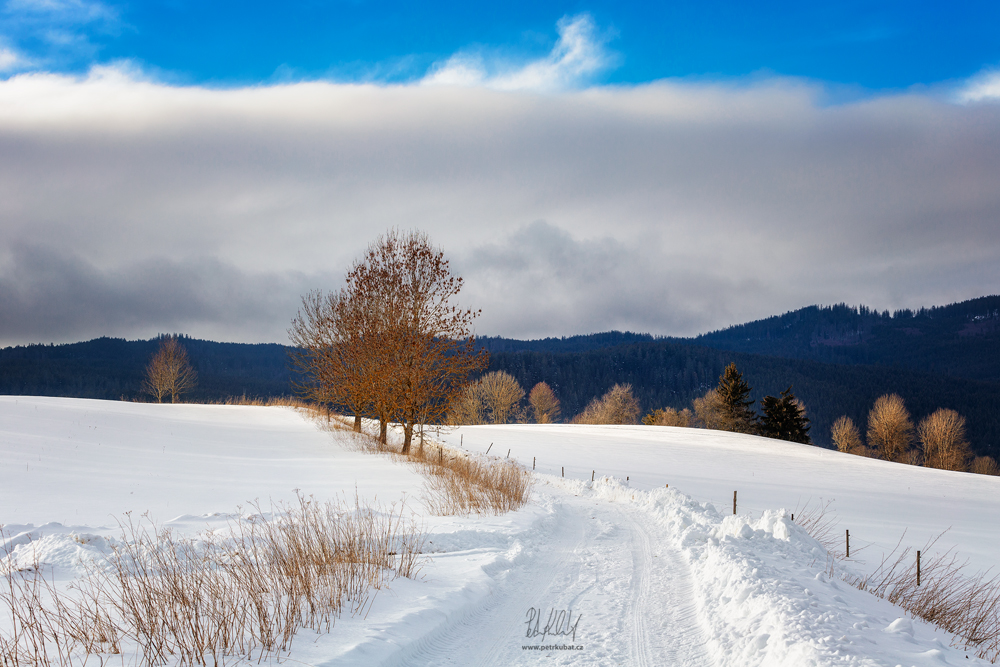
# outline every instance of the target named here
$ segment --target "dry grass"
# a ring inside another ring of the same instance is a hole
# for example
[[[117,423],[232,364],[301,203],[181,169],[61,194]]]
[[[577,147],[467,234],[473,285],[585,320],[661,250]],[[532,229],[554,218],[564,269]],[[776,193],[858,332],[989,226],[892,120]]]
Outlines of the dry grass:
[[[218,405],[270,406],[284,406],[315,411],[320,408],[297,397],[288,396],[268,397],[264,398],[260,397],[249,397],[244,395],[242,396],[231,396],[221,400],[215,401],[209,401],[205,404]]]
[[[858,588],[891,602],[914,616],[935,624],[959,638],[963,648],[975,651],[977,656],[995,663],[1000,659],[1000,575],[990,576],[989,572],[972,574],[966,572],[967,564],[961,561],[950,551],[932,553],[940,535],[921,548],[921,585],[917,586],[916,555],[911,547],[900,548],[902,541],[884,558],[872,574],[861,576],[845,575],[844,580]],[[796,522],[825,547],[833,559],[840,560],[845,557],[845,535],[836,529],[835,520],[828,515],[828,504],[796,512]],[[851,548],[852,556],[863,549]]]
[[[849,583],[901,607],[913,615],[935,624],[961,639],[964,648],[974,650],[977,656],[995,663],[1000,657],[1000,575],[990,576],[988,572],[969,575],[965,572],[967,564],[961,561],[950,551],[930,553],[940,536],[927,542],[922,550],[920,586],[917,585],[915,554],[910,547],[900,549],[898,545],[889,555],[885,556],[877,569],[870,575],[848,579]]]
[[[232,524],[224,536],[204,534],[196,538],[180,538],[145,517],[138,522],[127,514],[107,569],[92,567],[87,575],[62,592],[42,575],[38,563],[24,570],[3,572],[6,585],[0,592],[0,605],[9,615],[9,633],[0,632],[0,666],[85,664],[94,655],[102,665],[107,656],[131,654],[130,664],[155,666],[171,662],[183,665],[231,664],[252,657],[259,661],[288,650],[297,631],[303,627],[328,632],[343,612],[362,613],[374,593],[396,578],[416,575],[424,536],[404,517],[403,508],[381,510],[359,504],[320,502],[299,495],[298,504]]]
[[[345,444],[368,452],[386,454],[416,465],[426,479],[424,501],[430,512],[440,515],[466,515],[472,513],[499,515],[519,509],[529,501],[533,481],[532,474],[514,460],[487,457],[475,458],[433,443],[413,447],[408,455],[402,455],[397,445],[382,443],[377,438],[367,434],[358,434],[333,426],[337,430],[342,431]]]
[[[485,460],[459,456],[454,456],[426,466],[425,501],[430,511],[439,515],[464,515],[472,513],[500,515],[517,509],[526,504],[530,496],[532,481],[531,474],[514,461],[502,459]]]

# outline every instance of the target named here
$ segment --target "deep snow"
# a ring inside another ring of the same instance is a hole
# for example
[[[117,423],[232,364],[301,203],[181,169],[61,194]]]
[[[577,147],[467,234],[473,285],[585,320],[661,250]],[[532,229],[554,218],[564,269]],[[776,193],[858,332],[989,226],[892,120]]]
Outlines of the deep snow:
[[[0,556],[25,560],[37,552],[48,570],[65,580],[81,573],[79,558],[102,559],[123,511],[145,512],[186,535],[221,525],[250,500],[291,500],[295,489],[322,498],[357,494],[386,503],[404,501],[427,528],[430,557],[417,580],[398,580],[376,597],[367,617],[341,618],[329,636],[304,632],[296,639],[291,657],[309,665],[366,664],[903,665],[980,664],[942,632],[828,575],[828,555],[788,516],[797,506],[825,499],[858,546],[871,542],[858,561],[833,565],[857,572],[869,566],[907,530],[906,543],[921,547],[924,538],[952,525],[942,542],[984,567],[997,562],[1000,479],[899,466],[748,436],[658,427],[517,426],[465,427],[439,436],[457,448],[515,457],[530,468],[535,455],[539,471],[531,505],[503,517],[428,517],[420,502],[422,479],[410,466],[361,452],[291,409],[229,406],[155,405],[52,398],[0,397],[0,521],[13,539],[0,547]],[[576,636],[526,637],[533,609],[542,611],[541,631],[551,610],[571,612]],[[739,516],[731,516],[732,490],[739,490]],[[523,646],[582,646],[582,650]]]

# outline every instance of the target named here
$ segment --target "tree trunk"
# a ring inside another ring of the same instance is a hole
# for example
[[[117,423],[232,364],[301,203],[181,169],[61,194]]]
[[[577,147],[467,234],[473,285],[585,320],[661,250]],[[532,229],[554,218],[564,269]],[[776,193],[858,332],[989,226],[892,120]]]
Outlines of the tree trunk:
[[[357,414],[356,413],[354,421],[354,428],[353,426],[354,431],[360,433],[362,430],[362,419],[361,415]]]
[[[384,418],[380,418],[380,431],[379,442],[384,445],[387,444],[387,429],[388,421]]]
[[[404,422],[404,442],[402,450],[402,454],[406,455],[409,454],[412,438],[413,430],[413,426],[412,422]]]

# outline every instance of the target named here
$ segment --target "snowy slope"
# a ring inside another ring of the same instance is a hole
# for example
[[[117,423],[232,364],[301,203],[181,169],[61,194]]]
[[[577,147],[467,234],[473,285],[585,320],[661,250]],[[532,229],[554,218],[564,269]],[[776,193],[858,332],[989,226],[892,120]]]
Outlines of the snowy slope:
[[[738,492],[738,511],[758,514],[764,510],[784,508],[793,511],[808,504],[814,507],[827,501],[841,533],[850,529],[852,552],[866,546],[856,557],[865,564],[877,564],[883,551],[890,551],[905,534],[904,543],[919,549],[930,538],[947,531],[938,544],[952,547],[977,570],[1000,567],[1000,478],[899,465],[766,438],[706,430],[639,426],[512,425],[464,427],[440,437],[446,442],[472,451],[492,453],[515,458],[530,467],[534,456],[538,471],[559,476],[564,465],[566,478],[590,480],[592,473],[630,480],[631,487],[646,490],[671,485],[698,501],[709,502],[721,511],[731,510],[734,490]]]
[[[833,509],[859,542],[872,542],[865,559],[908,527],[907,540],[954,524],[947,538],[980,565],[996,562],[999,480],[898,466],[758,438],[667,428],[547,426],[467,427],[439,436],[459,448],[515,456],[529,466],[536,455],[539,472],[531,506],[503,517],[428,517],[420,502],[422,478],[409,466],[357,451],[288,408],[138,404],[47,398],[0,397],[0,522],[10,538],[0,551],[18,562],[36,552],[50,571],[65,580],[80,574],[79,558],[102,559],[120,513],[147,511],[179,532],[191,534],[222,523],[249,500],[291,500],[295,488],[322,498],[347,494],[393,502],[403,497],[427,529],[429,558],[417,580],[399,580],[377,597],[365,617],[341,618],[330,635],[301,634],[290,657],[307,665],[514,664],[755,665],[909,665],[982,664],[970,654],[952,647],[949,636],[828,575],[828,560],[823,549],[788,518],[788,511],[810,499],[835,499]],[[551,611],[563,611],[562,635],[543,635]],[[740,516],[731,516],[732,489],[739,490]],[[861,569],[863,562],[833,566]]]

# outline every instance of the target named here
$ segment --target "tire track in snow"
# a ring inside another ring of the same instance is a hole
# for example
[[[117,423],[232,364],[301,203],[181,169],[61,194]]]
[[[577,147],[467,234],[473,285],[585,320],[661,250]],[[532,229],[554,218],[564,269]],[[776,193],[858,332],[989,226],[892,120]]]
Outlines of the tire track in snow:
[[[646,616],[649,597],[649,570],[651,566],[652,555],[648,536],[626,509],[623,513],[631,527],[633,565],[632,582],[632,591],[629,608],[629,622],[631,626],[631,653],[635,666],[646,667],[651,664],[649,641],[646,625]]]
[[[665,530],[639,511],[623,507],[622,512],[632,529],[636,584],[635,600],[630,609],[635,665],[659,665],[705,667],[715,664],[707,649],[707,634],[698,619],[693,581],[690,571],[682,556]],[[655,549],[651,548],[650,533],[657,538]],[[654,618],[657,627],[649,628]]]
[[[556,578],[574,577],[574,573],[579,567],[576,556],[585,542],[586,526],[572,510],[564,505],[557,505],[557,514],[549,524],[553,529],[551,541],[532,545],[535,553],[514,563],[500,584],[483,600],[469,609],[457,620],[451,619],[418,641],[405,648],[382,665],[465,665],[500,666],[529,659],[537,664],[538,655],[525,656],[520,648],[524,635],[525,612],[540,597],[552,589]]]

